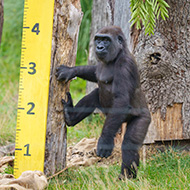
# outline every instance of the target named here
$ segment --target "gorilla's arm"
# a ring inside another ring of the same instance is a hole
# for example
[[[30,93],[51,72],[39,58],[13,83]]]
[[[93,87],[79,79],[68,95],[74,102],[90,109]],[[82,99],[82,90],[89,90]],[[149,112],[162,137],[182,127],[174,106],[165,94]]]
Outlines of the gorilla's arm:
[[[62,66],[58,67],[56,72],[57,80],[62,81],[68,82],[70,80],[75,77],[79,77],[86,80],[93,82],[97,82],[96,73],[96,66],[83,66],[69,67],[64,65],[60,65]]]

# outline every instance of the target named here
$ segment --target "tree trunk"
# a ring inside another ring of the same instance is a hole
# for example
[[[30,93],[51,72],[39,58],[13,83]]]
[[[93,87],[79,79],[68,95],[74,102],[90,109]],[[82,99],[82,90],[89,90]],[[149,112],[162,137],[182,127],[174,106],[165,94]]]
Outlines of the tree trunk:
[[[154,135],[154,140],[163,140],[186,139],[190,139],[190,1],[184,0],[174,1],[176,0],[167,0],[167,2],[170,6],[169,11],[169,17],[164,21],[160,19],[157,22],[154,36],[145,36],[144,29],[140,32],[137,43],[134,48],[134,53],[137,61],[141,76],[142,88],[146,95],[147,102],[152,113],[152,121],[149,130],[148,136]]]
[[[130,27],[131,23],[129,23],[129,22],[131,18],[130,5],[130,1],[122,0],[115,0],[114,15],[114,25],[121,27],[125,35],[128,48],[130,51],[131,53],[132,49],[131,36],[131,32]]]
[[[94,41],[93,41],[95,33],[100,29],[105,26],[114,25],[120,26],[124,32],[127,38],[127,43],[129,47],[130,51],[132,51],[132,47],[130,45],[130,22],[129,24],[130,16],[130,2],[125,0],[108,0],[104,1],[98,0],[94,0],[93,3],[92,15],[91,32],[89,50],[89,54],[88,65],[96,65],[97,63],[94,52],[94,48],[93,47]],[[91,82],[87,82],[87,93],[89,93],[97,86],[96,84]]]
[[[170,6],[169,11],[169,17],[165,22],[160,18],[157,22],[156,28],[154,36],[145,36],[144,29],[140,30],[136,30],[135,27],[130,28],[130,24],[129,22],[131,15],[129,1],[123,0],[116,0],[114,1],[105,1],[100,3],[102,7],[106,7],[106,3],[112,2],[111,16],[111,20],[105,24],[102,19],[105,17],[105,8],[100,9],[95,5],[98,1],[94,1],[92,21],[92,31],[98,26],[104,26],[113,23],[113,24],[121,27],[126,37],[128,48],[135,56],[141,76],[142,89],[145,93],[148,105],[152,114],[152,120],[144,143],[152,143],[156,140],[165,140],[186,139],[190,139],[190,59],[190,2],[186,0],[181,0],[177,1],[173,0],[167,0],[167,2]],[[92,47],[89,53],[89,64],[94,63],[92,57]],[[95,34],[91,33],[91,45],[92,43],[92,36]],[[93,15],[98,11],[99,11],[97,15]],[[97,20],[96,17],[102,18]]]
[[[47,125],[46,142],[45,163],[44,170],[46,175],[50,175],[65,167],[66,163],[66,154],[67,142],[66,133],[67,133],[65,124],[63,116],[63,108],[61,103],[61,99],[66,98],[65,94],[68,90],[69,86],[61,83],[56,80],[55,73],[56,67],[62,64],[70,66],[74,66],[75,64],[77,46],[78,36],[79,29],[82,18],[81,6],[80,5],[80,0],[69,0],[65,1],[55,0],[54,11],[54,17],[53,32],[52,45],[51,62],[50,81],[49,93],[48,112]]]
[[[0,0],[0,43],[1,45],[1,41],[3,26],[4,17],[3,4],[3,0]]]
[[[105,26],[108,26],[113,24],[113,12],[114,0],[95,0],[93,1],[92,16],[91,31],[89,48],[89,52],[88,65],[96,65],[97,63],[94,52],[94,41],[93,41],[95,33],[100,29]],[[91,82],[87,82],[87,93],[89,93],[95,89],[96,86],[97,88],[97,84]]]

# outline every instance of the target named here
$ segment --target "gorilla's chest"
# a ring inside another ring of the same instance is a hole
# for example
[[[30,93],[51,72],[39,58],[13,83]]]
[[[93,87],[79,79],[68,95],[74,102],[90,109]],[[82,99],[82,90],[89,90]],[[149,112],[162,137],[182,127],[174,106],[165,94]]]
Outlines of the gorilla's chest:
[[[113,100],[112,91],[112,84],[114,76],[114,66],[112,65],[102,65],[97,69],[97,73],[96,73],[98,81],[99,91],[99,96],[100,102],[102,106],[103,107],[111,107],[112,105]]]
[[[112,83],[114,74],[114,65],[112,64],[107,64],[109,65],[103,64],[102,64],[98,65],[98,67],[96,73],[97,78],[99,83],[109,84]]]

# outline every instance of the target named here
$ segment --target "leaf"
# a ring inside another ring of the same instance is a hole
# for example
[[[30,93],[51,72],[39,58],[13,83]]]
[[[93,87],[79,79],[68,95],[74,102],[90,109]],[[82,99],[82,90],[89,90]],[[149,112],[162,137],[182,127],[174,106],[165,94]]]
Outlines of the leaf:
[[[160,14],[160,10],[159,8],[157,15],[157,19],[159,19]]]
[[[168,9],[167,11],[166,7],[161,7],[160,10],[161,8],[161,12],[165,12],[168,13]]]
[[[169,8],[170,7],[166,1],[162,1],[162,3],[164,6],[165,7]]]
[[[136,26],[138,30],[142,28],[141,27],[140,20],[136,22],[137,26]]]
[[[138,21],[139,19],[137,16],[133,21],[131,25],[131,28],[135,23],[140,22]]]
[[[169,8],[169,6],[165,0],[145,0],[147,1],[139,0],[130,0],[130,4],[132,15],[131,13],[131,18],[130,22],[132,22],[131,26],[133,26],[136,22],[136,28],[139,29],[141,28],[141,20],[142,22],[142,23],[145,28],[145,34],[150,34],[148,35],[154,34],[154,30],[156,23],[156,19],[159,19],[160,15],[163,20],[166,20],[167,17],[169,17],[167,8]]]
[[[159,8],[159,4],[157,4],[155,10],[154,9],[155,14],[156,16]]]
[[[165,16],[164,16],[163,12],[161,12],[161,16],[163,20],[165,20]]]

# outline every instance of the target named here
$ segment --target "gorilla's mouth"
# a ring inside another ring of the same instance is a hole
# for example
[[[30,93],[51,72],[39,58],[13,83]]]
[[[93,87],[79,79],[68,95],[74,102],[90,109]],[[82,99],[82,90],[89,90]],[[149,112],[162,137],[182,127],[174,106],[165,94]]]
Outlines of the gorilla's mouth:
[[[99,59],[104,59],[107,53],[107,51],[96,51],[96,54]]]

